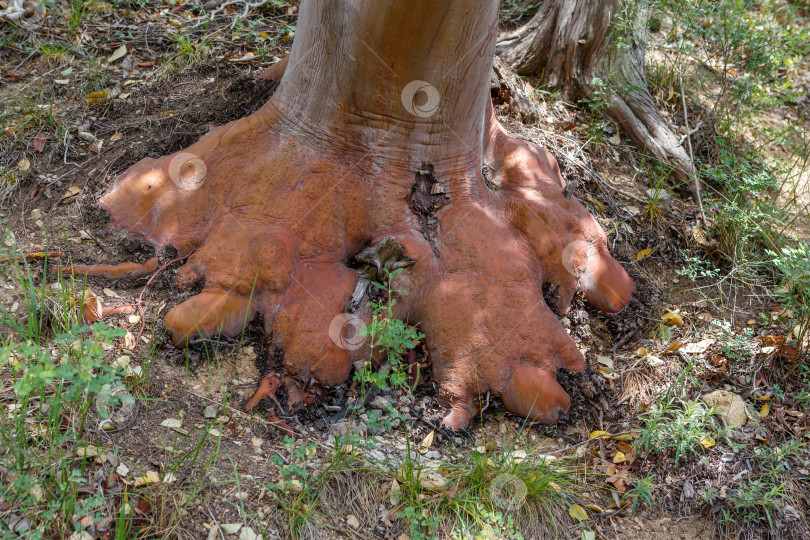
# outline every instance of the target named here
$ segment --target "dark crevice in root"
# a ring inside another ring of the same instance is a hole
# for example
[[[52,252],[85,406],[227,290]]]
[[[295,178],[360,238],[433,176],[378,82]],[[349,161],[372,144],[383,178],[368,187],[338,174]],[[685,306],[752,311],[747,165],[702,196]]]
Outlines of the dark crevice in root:
[[[482,174],[486,187],[492,191],[492,192],[496,192],[498,190],[498,186],[492,181],[491,177],[495,170],[491,167],[485,164],[482,168]]]
[[[438,225],[438,218],[434,215],[440,208],[450,203],[451,199],[444,191],[444,187],[433,174],[434,169],[432,165],[423,163],[420,169],[416,171],[415,182],[409,194],[409,206],[419,219],[420,227],[423,236],[430,243],[435,255],[440,257],[435,241]]]
[[[542,285],[544,300],[549,308],[558,318],[563,317],[557,305],[560,297],[560,287],[549,282],[544,282]]]
[[[365,248],[352,258],[350,266],[358,270],[358,282],[346,309],[349,314],[357,310],[371,283],[375,281],[381,283],[386,279],[386,273],[402,268],[406,268],[414,264],[414,260],[405,255],[405,248],[390,236],[385,238],[376,244]]]

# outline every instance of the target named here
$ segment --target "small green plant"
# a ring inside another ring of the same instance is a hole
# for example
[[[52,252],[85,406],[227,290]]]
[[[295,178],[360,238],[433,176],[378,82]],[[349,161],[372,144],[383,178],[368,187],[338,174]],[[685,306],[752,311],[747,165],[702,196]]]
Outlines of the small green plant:
[[[407,350],[412,349],[417,341],[424,338],[424,334],[408,326],[401,320],[394,318],[393,309],[397,302],[396,296],[406,294],[406,291],[394,289],[394,281],[402,269],[398,269],[390,272],[386,270],[386,284],[375,282],[371,284],[382,293],[382,298],[377,301],[369,301],[368,305],[372,310],[372,318],[369,325],[361,329],[362,335],[367,336],[373,356],[375,351],[381,351],[385,356],[385,364],[375,372],[371,370],[371,358],[363,369],[356,374],[355,379],[360,381],[364,385],[369,382],[381,389],[403,386],[407,379],[406,366],[402,361],[402,356]]]
[[[210,57],[212,41],[208,35],[204,35],[199,37],[184,33],[172,34],[172,39],[176,48],[176,52],[171,61],[175,71],[181,72],[206,60]]]
[[[796,345],[798,360],[807,357],[807,351],[804,347],[806,336],[810,336],[810,276],[810,248],[805,242],[799,242],[796,247],[784,247],[778,252],[770,252],[774,264],[781,274],[781,286],[775,291],[780,302],[792,315],[789,325],[791,329],[791,333],[796,341]]]
[[[694,360],[682,369],[681,373],[640,418],[644,425],[638,445],[646,452],[658,454],[673,452],[676,466],[682,460],[686,460],[697,455],[702,444],[706,444],[725,431],[718,427],[715,411],[698,400],[693,401],[685,398],[687,394],[688,376],[695,368]]]
[[[372,477],[376,473],[362,467],[353,445],[347,444],[345,438],[336,440],[327,463],[315,471],[307,471],[306,462],[314,458],[319,451],[324,452],[316,444],[299,441],[287,435],[284,439],[284,447],[287,457],[277,453],[270,458],[270,462],[278,466],[282,476],[279,482],[267,484],[267,488],[287,518],[288,529],[294,538],[301,538],[301,533],[316,525],[328,528],[328,519],[323,515],[324,510],[319,504],[327,488],[340,477],[346,478],[360,471]]]
[[[631,513],[635,514],[640,506],[646,507],[648,509],[652,509],[652,505],[655,499],[655,493],[659,487],[655,482],[655,475],[649,472],[644,479],[639,479],[635,480],[634,484],[631,488],[627,490],[627,494],[633,498],[631,509]]]
[[[88,416],[98,397],[111,402],[126,398],[127,394],[114,395],[114,389],[123,387],[123,374],[103,360],[113,339],[124,335],[124,330],[106,327],[105,323],[96,323],[91,327],[77,326],[57,336],[44,347],[30,340],[19,342],[6,341],[0,349],[0,367],[14,383],[15,402],[7,407],[0,421],[0,466],[9,473],[11,481],[0,484],[0,499],[19,501],[21,510],[34,522],[34,537],[60,536],[59,531],[70,530],[72,516],[94,515],[102,501],[97,496],[83,497],[78,490],[87,480],[85,472],[86,462],[98,450],[85,442]]]

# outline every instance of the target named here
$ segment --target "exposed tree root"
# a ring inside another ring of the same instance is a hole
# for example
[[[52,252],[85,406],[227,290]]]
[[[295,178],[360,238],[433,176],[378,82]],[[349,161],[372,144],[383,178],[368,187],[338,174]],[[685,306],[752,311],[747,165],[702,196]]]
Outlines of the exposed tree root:
[[[361,11],[351,3],[313,2],[303,5],[296,40],[280,88],[259,112],[213,130],[186,150],[157,159],[145,159],[124,173],[101,202],[116,222],[160,247],[171,245],[188,258],[174,278],[183,290],[203,282],[203,291],[170,310],[164,321],[175,345],[183,346],[195,337],[236,336],[259,314],[271,349],[285,352],[278,380],[288,390],[290,409],[316,400],[323,388],[340,384],[371,355],[368,343],[348,332],[371,317],[366,302],[351,301],[361,274],[377,264],[366,250],[390,238],[403,251],[393,260],[412,261],[398,276],[396,287],[408,292],[397,300],[393,315],[423,331],[442,398],[451,408],[443,423],[454,429],[470,425],[480,395],[501,396],[510,411],[552,424],[570,401],[554,377],[560,367],[582,372],[586,361],[544,299],[543,283],[551,283],[557,308],[565,313],[578,290],[599,310],[620,311],[635,289],[625,270],[608,254],[605,231],[574,197],[566,198],[556,160],[540,146],[508,136],[497,122],[488,96],[498,3],[487,3],[485,13],[472,14],[464,1],[445,6],[421,0],[418,12],[433,24],[429,32],[408,17],[415,9],[403,3],[364,2]],[[418,74],[437,73],[434,94],[444,100],[439,114],[403,91],[407,81],[394,76],[379,54],[395,57],[408,50],[407,61],[419,57]],[[427,53],[436,50],[436,35],[447,42],[442,51],[481,50],[464,61]],[[349,64],[333,61],[337,56],[324,54],[323,44],[337,41],[351,50]],[[462,30],[447,34],[438,23],[457,29],[477,25],[486,40]],[[368,46],[376,40],[392,44],[378,53]],[[346,19],[362,26],[349,31],[335,22]],[[391,22],[386,30],[375,25],[377,18]],[[263,380],[259,396],[275,385]],[[359,82],[346,73],[347,66],[359,73]],[[296,62],[296,52],[315,56]],[[369,41],[363,44],[353,42],[359,34]],[[358,305],[354,313],[345,312],[348,304]]]
[[[86,266],[75,266],[60,269],[65,273],[75,275],[79,274],[82,275],[98,277],[109,280],[128,279],[135,279],[149,275],[156,271],[158,263],[158,258],[153,258],[144,263],[138,263],[128,262],[115,265],[102,264]]]
[[[246,404],[244,408],[244,412],[248,413],[260,403],[264,398],[269,397],[273,398],[281,382],[279,376],[272,372],[265,375],[261,380],[258,388],[254,394]],[[289,425],[275,416],[271,411],[268,416],[268,421],[280,428],[289,436],[295,436]]]
[[[370,356],[367,346],[347,350],[329,331],[331,320],[345,312],[359,275],[346,264],[376,239],[392,236],[415,262],[397,284],[409,292],[397,304],[397,315],[424,330],[436,373],[452,407],[445,424],[464,428],[477,411],[476,397],[489,391],[502,396],[506,405],[517,414],[552,423],[570,402],[552,374],[561,366],[578,372],[585,368],[583,357],[543,299],[542,282],[555,284],[557,308],[566,313],[577,289],[599,310],[617,311],[628,301],[634,286],[625,272],[607,252],[604,232],[577,200],[566,200],[556,163],[546,151],[531,143],[508,137],[489,111],[486,158],[495,192],[487,187],[479,170],[474,182],[448,171],[435,175],[446,186],[452,202],[435,212],[435,246],[426,238],[424,218],[407,199],[426,173],[390,171],[379,178],[395,176],[395,182],[367,182],[364,163],[350,163],[312,150],[288,136],[275,135],[281,128],[270,107],[216,130],[181,154],[200,156],[207,166],[205,189],[181,189],[169,176],[170,164],[178,155],[140,162],[117,181],[113,191],[101,200],[116,220],[160,246],[171,244],[182,252],[196,251],[178,271],[174,282],[185,289],[204,279],[205,290],[171,310],[165,321],[175,345],[182,346],[193,336],[238,335],[258,312],[262,314],[270,345],[284,350],[285,383],[293,404],[306,403],[321,386],[335,386],[347,378],[353,361],[361,362]],[[262,148],[248,163],[242,160],[241,148]],[[312,211],[329,185],[329,202]],[[377,200],[375,213],[363,200]],[[367,308],[359,307],[358,316],[367,320]],[[242,189],[231,189],[234,181],[242,182]],[[230,173],[241,169],[239,180]]]

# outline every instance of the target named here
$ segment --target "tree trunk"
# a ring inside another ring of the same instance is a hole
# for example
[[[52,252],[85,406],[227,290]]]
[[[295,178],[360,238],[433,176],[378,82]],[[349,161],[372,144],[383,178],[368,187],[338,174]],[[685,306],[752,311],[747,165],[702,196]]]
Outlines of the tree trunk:
[[[370,358],[368,342],[348,332],[370,318],[362,284],[387,269],[404,268],[395,286],[408,292],[397,301],[395,315],[424,332],[441,394],[451,407],[444,424],[454,428],[466,426],[478,410],[477,397],[491,391],[514,413],[552,423],[570,402],[554,376],[559,367],[582,371],[584,358],[544,301],[542,284],[553,284],[559,309],[566,311],[577,290],[599,309],[617,311],[628,302],[634,286],[621,266],[607,252],[605,232],[576,199],[567,200],[557,165],[549,153],[531,143],[510,138],[497,123],[488,93],[495,45],[498,1],[489,0],[473,11],[467,1],[341,2],[310,0],[302,3],[295,40],[277,91],[262,110],[212,131],[186,150],[157,160],[145,159],[120,176],[102,202],[115,221],[159,246],[172,245],[189,258],[174,278],[182,289],[204,281],[203,291],[169,311],[165,324],[177,347],[197,337],[239,334],[250,320],[261,314],[270,349],[284,351],[283,365],[260,386],[260,395],[274,392],[280,381],[288,388],[291,406],[316,398],[321,388],[341,384],[355,367]]]
[[[603,114],[617,123],[639,149],[670,165],[678,178],[684,178],[694,173],[694,167],[680,141],[656,107],[647,87],[645,57],[650,0],[636,0],[622,18],[631,21],[626,27],[617,28],[616,15],[620,0],[545,0],[531,20],[515,32],[499,39],[496,48],[497,53],[521,75],[537,75],[547,88],[558,90],[568,99],[586,99],[592,102],[604,101],[608,105]]]

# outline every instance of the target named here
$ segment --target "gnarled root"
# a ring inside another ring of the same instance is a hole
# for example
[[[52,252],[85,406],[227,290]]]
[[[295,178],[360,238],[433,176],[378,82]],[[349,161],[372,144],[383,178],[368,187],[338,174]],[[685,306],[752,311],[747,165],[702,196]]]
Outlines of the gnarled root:
[[[272,372],[262,377],[257,390],[244,407],[244,412],[249,413],[263,399],[267,397],[274,397],[280,385],[280,379],[278,375]],[[288,424],[274,415],[272,411],[268,414],[268,421],[280,428],[289,436],[294,436],[294,433]]]
[[[94,276],[109,280],[126,279],[135,279],[149,275],[156,271],[158,264],[158,258],[152,258],[144,263],[138,263],[128,262],[115,265],[102,264],[86,266],[74,266],[62,269],[66,273],[77,275]]]
[[[252,116],[216,129],[183,152],[155,160],[145,159],[121,176],[102,201],[114,220],[160,247],[171,243],[182,255],[192,253],[174,279],[182,289],[204,281],[203,291],[170,311],[165,320],[174,345],[183,346],[197,336],[238,335],[255,316],[261,314],[270,349],[284,350],[283,373],[264,378],[248,409],[283,383],[289,391],[289,408],[313,402],[321,388],[346,381],[352,367],[370,358],[369,345],[357,330],[371,318],[364,300],[356,312],[346,312],[359,276],[349,263],[364,249],[392,236],[413,264],[401,271],[395,287],[408,291],[396,304],[394,315],[423,330],[442,397],[451,409],[443,423],[455,429],[467,426],[478,412],[477,399],[488,392],[501,397],[508,410],[537,421],[553,424],[570,403],[554,376],[559,367],[582,372],[586,361],[544,300],[543,283],[551,283],[558,309],[565,313],[578,290],[600,310],[617,311],[628,302],[634,286],[624,270],[608,253],[603,229],[578,201],[564,197],[562,180],[555,159],[539,146],[507,136],[489,110],[482,158],[487,172],[485,178],[479,165],[460,165],[461,161],[428,164],[366,158],[366,153],[355,154],[338,141],[317,145],[292,128],[272,102]]]

